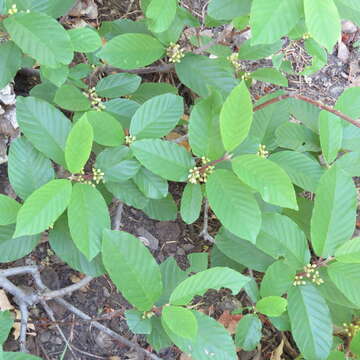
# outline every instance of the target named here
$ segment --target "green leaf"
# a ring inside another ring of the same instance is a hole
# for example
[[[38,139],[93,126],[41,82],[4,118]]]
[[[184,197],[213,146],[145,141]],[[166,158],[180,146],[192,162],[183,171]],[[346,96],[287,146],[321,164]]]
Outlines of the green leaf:
[[[318,185],[320,179],[324,172],[324,170],[317,161],[303,153],[292,151],[282,151],[272,154],[269,158],[270,160],[278,164],[282,168],[284,169],[294,184],[306,190],[311,192],[315,192]]]
[[[335,254],[336,260],[343,263],[360,263],[360,237],[357,237],[347,241],[339,247],[336,249]]]
[[[110,182],[105,184],[108,191],[112,193],[116,198],[122,201],[126,204],[130,206],[134,207],[138,209],[143,209],[147,205],[149,201],[138,188],[132,180],[119,183]]]
[[[292,287],[288,294],[288,310],[291,323],[291,330],[296,343],[304,357],[311,359],[325,360],[329,354],[331,349],[333,339],[332,334],[332,323],[328,307],[326,303],[315,286],[311,285],[300,286]]]
[[[103,242],[102,251],[104,264],[112,280],[125,298],[140,311],[148,311],[159,298],[163,289],[160,270],[155,260],[147,248],[139,240],[129,233],[116,231],[105,230],[103,236]]]
[[[97,32],[88,27],[80,27],[82,28],[77,28],[69,30],[68,31],[74,50],[78,52],[86,53],[93,52],[100,48],[102,45],[101,39]]]
[[[15,44],[15,43],[11,41],[7,41],[0,44],[0,67],[2,70],[0,76],[0,89],[4,88],[15,76],[17,72],[21,66],[21,58],[22,54],[19,48]]]
[[[69,67],[66,65],[62,64],[54,68],[53,67],[41,66],[40,71],[41,77],[46,79],[50,81],[50,82],[58,87],[59,87],[64,84],[69,74]]]
[[[135,112],[130,125],[130,134],[136,137],[136,139],[151,138],[159,138],[169,133],[176,125],[179,121],[184,111],[183,99],[179,96],[171,94],[165,94],[154,97],[146,102]]]
[[[261,313],[271,317],[277,317],[281,315],[286,311],[287,305],[287,300],[279,296],[268,296],[263,298],[256,303],[256,310]]]
[[[206,56],[191,54],[187,54],[175,67],[177,74],[181,82],[202,97],[207,97],[211,94],[209,88],[213,87],[220,92],[223,96],[227,96],[236,85],[238,85],[238,81],[235,79],[234,72],[229,62],[222,59],[211,59]]]
[[[67,167],[71,173],[79,173],[84,167],[89,158],[91,152],[94,134],[93,133],[93,128],[89,123],[86,115],[76,122],[70,132],[66,143],[65,152],[65,156]]]
[[[147,198],[154,199],[161,199],[167,196],[168,192],[168,182],[162,178],[141,166],[139,170],[133,179],[134,182],[140,190]]]
[[[113,74],[103,78],[97,83],[96,88],[96,93],[101,97],[112,98],[116,98],[122,96],[131,94],[135,92],[138,88],[141,82],[141,77],[137,75],[133,74],[125,73],[120,73],[116,74]]]
[[[337,167],[341,169],[349,175],[352,176],[359,176],[360,174],[360,153],[358,152],[348,152],[350,153],[346,153],[336,160],[335,165]]]
[[[142,104],[148,100],[155,96],[162,95],[167,93],[171,93],[177,95],[178,91],[176,87],[172,86],[171,84],[165,83],[145,82],[147,83],[142,83],[136,91],[131,95],[131,99],[137,102],[138,103]]]
[[[249,39],[244,42],[241,46],[239,51],[238,56],[240,60],[256,60],[263,59],[278,52],[282,47],[282,41],[277,39],[276,38],[277,41],[272,44],[266,45],[252,45],[251,41],[253,40]]]
[[[17,218],[16,231],[13,237],[17,237],[25,235],[32,235],[40,233],[45,230],[54,223],[67,207],[70,201],[72,189],[71,182],[65,179],[57,179],[49,182],[34,192],[28,197],[19,211]]]
[[[307,241],[305,235],[295,223],[286,216],[275,213],[266,213],[268,214],[263,214],[261,230],[256,242],[256,246],[263,251],[275,258],[285,258],[287,264],[298,269],[309,263],[310,257]]]
[[[301,229],[306,235],[307,239],[311,239],[310,230],[310,226],[313,208],[313,201],[299,196],[297,198],[299,209],[300,210],[296,211],[289,209],[283,209],[282,213],[292,219]]]
[[[164,46],[156,39],[151,36],[144,34],[130,34],[117,35],[107,43],[97,55],[98,56],[110,64],[117,67],[128,70],[146,66],[161,58],[164,53]]]
[[[40,360],[42,359],[36,356],[24,353],[18,352],[4,352],[3,355],[4,355],[3,360]]]
[[[68,64],[72,61],[73,55],[73,50],[70,38],[68,34],[62,26],[54,19],[45,14],[32,12],[31,13],[21,12],[4,20],[4,25],[12,40],[20,47],[22,51],[35,59],[41,64],[55,67],[59,64]]]
[[[125,313],[126,321],[129,328],[133,333],[138,334],[150,334],[152,330],[151,319],[145,317],[144,319],[143,314],[143,313],[133,309],[129,310],[126,310]]]
[[[199,217],[201,209],[203,197],[201,187],[199,184],[192,184],[188,183],[185,187],[181,199],[181,207],[180,209],[181,217],[185,223],[190,224],[196,221]]]
[[[251,73],[251,77],[257,80],[274,84],[281,86],[287,87],[288,85],[288,81],[286,77],[279,71],[273,68],[260,68]]]
[[[266,271],[261,283],[260,288],[260,293],[262,297],[269,296],[281,296],[287,292],[294,282],[294,278],[296,274],[295,268],[290,266],[282,259],[280,259],[269,266]]]
[[[157,352],[170,346],[174,344],[172,342],[170,339],[163,328],[160,317],[154,316],[151,319],[151,323],[152,329],[150,334],[146,336],[146,339]]]
[[[257,203],[250,189],[241,182],[231,171],[225,170],[217,170],[210,175],[206,184],[206,191],[210,205],[215,214],[225,227],[234,234],[248,240],[254,244],[261,225],[261,212]]]
[[[300,124],[287,122],[278,127],[278,128],[275,132],[276,138],[276,142],[278,146],[294,150],[298,152],[310,151],[317,152],[320,150],[319,138],[313,131]]]
[[[114,99],[103,103],[106,109],[106,112],[110,114],[118,120],[122,125],[124,129],[130,127],[131,118],[140,106],[139,104],[134,101],[126,99],[121,98],[119,99]]]
[[[337,155],[340,150],[342,145],[343,129],[341,119],[334,115],[326,111],[321,111],[319,119],[319,123],[320,141],[323,155],[326,161],[330,164],[336,159]]]
[[[132,150],[135,156],[144,167],[167,180],[180,181],[185,181],[188,177],[190,169],[194,167],[194,161],[189,153],[181,146],[175,143],[158,139],[147,139],[134,142],[131,147]]]
[[[252,31],[252,37],[251,41],[252,45],[261,44],[272,44],[290,31],[303,15],[302,2],[301,0],[294,0],[290,1],[284,0],[254,0],[252,4],[250,15],[250,24]]]
[[[64,15],[74,4],[75,0],[53,0],[49,2],[48,0],[6,0],[7,7],[10,8],[11,5],[16,4],[18,10],[24,11],[29,10],[32,12],[38,12],[45,13],[55,18],[58,18]]]
[[[250,351],[254,350],[260,341],[262,336],[262,323],[256,315],[252,314],[249,314],[242,317],[238,324],[236,329],[235,340],[235,344],[240,347],[245,351]]]
[[[73,190],[68,210],[68,220],[70,232],[76,246],[85,256],[90,261],[100,252],[103,230],[111,227],[108,209],[105,201],[100,192],[95,188],[90,185],[77,183],[73,186]]]
[[[328,266],[328,273],[331,279],[337,287],[346,298],[353,303],[358,307],[360,306],[360,292],[359,290],[360,280],[358,275],[360,270],[360,264],[351,264],[336,262]]]
[[[326,64],[328,60],[326,51],[313,39],[311,38],[307,38],[309,39],[305,39],[304,44],[305,48],[309,55],[311,55],[311,56],[319,59],[322,63]]]
[[[55,96],[55,94],[57,90],[58,89],[56,85],[45,79],[45,81],[33,87],[30,91],[30,96],[40,99],[44,100],[49,103],[52,103]]]
[[[212,160],[219,158],[226,152],[222,143],[220,132],[220,124],[219,117],[223,101],[221,96],[217,91],[213,91],[208,98],[199,100],[192,109],[189,121],[189,142],[193,153],[200,157],[204,156]]]
[[[225,101],[220,114],[220,130],[224,146],[227,151],[232,151],[239,145],[240,145],[247,136],[249,132],[253,117],[253,109],[250,94],[244,81],[242,83],[233,89]]]
[[[96,277],[103,275],[105,270],[99,255],[92,260],[90,262],[79,250],[76,246],[72,238],[70,233],[66,216],[62,216],[59,220],[57,220],[53,228],[49,232],[49,242],[52,249],[60,259],[76,270],[89,276]]]
[[[316,1],[308,0],[304,0],[305,21],[308,30],[310,34],[316,41],[322,45],[331,53],[334,45],[338,41],[341,31],[341,24],[339,14],[333,0],[320,0]]]
[[[180,307],[176,306],[165,306],[162,311],[161,321],[166,332],[170,329],[170,334],[173,333],[177,336],[193,340],[196,338],[198,331],[198,327],[197,320],[193,312],[185,308]]]
[[[168,196],[164,198],[160,199],[150,199],[142,210],[144,211],[146,215],[152,219],[156,220],[165,221],[172,221],[176,220],[178,210],[176,202],[169,193]]]
[[[31,97],[17,97],[17,104],[16,108],[17,120],[19,123],[21,130],[32,144],[41,152],[59,164],[65,165],[64,151],[66,140],[71,128],[71,123],[67,117],[60,111],[45,101]]]
[[[141,166],[137,160],[133,159],[132,153],[129,147],[123,146],[113,148],[104,150],[98,155],[95,163],[95,167],[103,172],[104,172],[104,178],[105,182],[124,182],[134,177],[139,170]]]
[[[160,264],[160,268],[163,285],[163,291],[162,295],[155,305],[162,306],[168,303],[170,298],[171,294],[178,284],[187,278],[188,273],[180,269],[177,264],[175,258],[170,256],[165,261]]]
[[[350,349],[353,354],[357,356],[360,356],[360,333],[356,333],[352,339],[350,345]]]
[[[233,165],[233,170],[242,181],[249,186],[260,192],[263,200],[272,204],[297,210],[298,208],[294,189],[289,177],[284,170],[275,163],[268,159],[262,158],[256,155],[249,154],[237,157],[232,161]]]
[[[124,142],[124,132],[122,127],[120,123],[111,115],[105,112],[101,111],[102,112],[94,111],[90,111],[86,113],[86,117],[88,121],[91,125],[93,129],[94,137],[94,141],[100,145],[109,146],[121,146]]]
[[[17,214],[20,208],[21,208],[21,204],[12,198],[9,197],[2,194],[0,194],[0,225],[7,225],[15,223],[16,221]]]
[[[91,105],[89,99],[82,93],[80,89],[72,85],[65,84],[60,87],[57,91],[55,95],[54,102],[59,106],[64,109],[72,111],[84,111],[89,110]]]
[[[177,2],[176,0],[151,0],[147,8],[145,13],[147,18],[149,19],[148,26],[151,31],[155,33],[160,33],[166,31],[170,26],[174,19],[176,14]]]
[[[360,26],[360,10],[358,6],[358,4],[356,0],[351,2],[346,0],[335,0],[335,3],[338,9],[341,19],[348,19]]]
[[[208,7],[208,15],[215,19],[220,20],[231,20],[236,17],[246,15],[250,13],[251,0],[245,0],[241,1],[233,0],[210,0]]]
[[[221,229],[216,236],[216,245],[222,253],[224,253],[226,256],[240,264],[250,268],[257,271],[264,272],[270,264],[274,262],[274,259],[258,248],[253,244],[248,241],[242,239],[225,230],[225,228],[221,228]]]
[[[187,273],[191,273],[191,272],[195,273],[203,271],[207,269],[208,267],[208,253],[204,252],[200,253],[192,253],[188,255],[188,260],[190,264],[190,266],[186,269]]]
[[[336,167],[332,167],[324,173],[320,180],[316,193],[314,208],[311,223],[311,239],[314,250],[317,255],[323,257],[327,257],[333,255],[336,248],[350,238],[355,228],[357,200],[356,188],[351,177]]]
[[[172,333],[168,330],[168,334],[172,341],[183,351],[191,355],[192,358],[198,360],[207,360],[210,358],[217,359],[236,360],[237,358],[235,347],[232,338],[222,325],[212,318],[197,311],[192,311],[198,323],[198,332],[196,338],[192,340],[177,336],[176,334]]]
[[[35,248],[38,243],[40,239],[40,235],[25,236],[14,238],[15,224],[4,226],[0,226],[0,262],[3,263],[11,262],[22,258],[27,255]]]
[[[318,127],[318,123],[319,115],[321,110],[315,106],[309,103],[296,99],[289,99],[290,112],[297,120],[301,121],[304,125],[315,133],[319,133]]]
[[[231,290],[234,295],[238,293],[243,286],[249,281],[249,278],[242,275],[236,271],[225,267],[215,267],[210,269],[200,272],[186,279],[177,286],[172,293],[170,299],[170,303],[173,305],[185,305],[189,303],[195,295],[203,295],[207,290],[212,289],[218,290],[223,287]]]
[[[7,339],[12,328],[14,321],[13,319],[10,311],[0,311],[0,345],[4,343]]]

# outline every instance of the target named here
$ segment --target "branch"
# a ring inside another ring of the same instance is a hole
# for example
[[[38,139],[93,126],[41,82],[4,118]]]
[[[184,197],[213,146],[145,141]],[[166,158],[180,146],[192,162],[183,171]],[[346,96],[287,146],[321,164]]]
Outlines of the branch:
[[[122,225],[121,219],[122,220],[123,209],[124,205],[122,201],[118,201],[117,204],[116,213],[114,217],[113,224],[113,229],[119,231]]]
[[[333,108],[320,102],[299,94],[284,94],[269,100],[259,105],[254,108],[254,112],[262,109],[266,107],[267,106],[286,99],[289,98],[293,98],[299,100],[304,101],[313,105],[323,110],[325,110],[339,117],[355,126],[360,128],[360,122]]]
[[[126,338],[120,335],[96,321],[92,322],[92,326],[96,327],[99,330],[105,333],[114,339],[117,340],[131,348],[144,354],[151,359],[156,360],[162,360],[159,357],[143,348],[137,344],[132,342]],[[55,298],[54,301],[55,301],[65,307],[65,308],[84,320],[91,320],[91,317],[84,313],[80,310],[75,307],[62,298]]]
[[[203,228],[199,235],[199,236],[204,238],[204,240],[209,241],[212,243],[215,243],[215,241],[213,237],[208,233],[208,218],[209,204],[207,198],[205,201],[204,209],[204,213]]]

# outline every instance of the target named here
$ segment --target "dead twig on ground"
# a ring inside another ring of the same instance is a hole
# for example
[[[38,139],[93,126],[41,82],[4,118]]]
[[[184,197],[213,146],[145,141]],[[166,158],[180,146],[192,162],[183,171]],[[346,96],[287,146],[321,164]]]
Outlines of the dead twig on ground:
[[[207,198],[205,201],[204,208],[204,213],[203,228],[199,235],[199,236],[204,238],[204,240],[209,241],[212,243],[215,243],[215,239],[208,233],[208,223],[209,217],[208,219],[209,205]]]

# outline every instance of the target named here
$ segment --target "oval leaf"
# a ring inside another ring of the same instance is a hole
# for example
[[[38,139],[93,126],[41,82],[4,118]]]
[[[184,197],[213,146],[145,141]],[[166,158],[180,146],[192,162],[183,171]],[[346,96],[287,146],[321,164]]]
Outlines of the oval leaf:
[[[21,208],[21,204],[16,201],[12,198],[9,197],[2,194],[0,194],[0,225],[7,225],[12,224],[16,222],[17,214],[20,208]]]
[[[263,298],[256,303],[256,310],[263,314],[264,314],[271,317],[277,317],[283,314],[286,310],[287,304],[287,300],[279,296],[269,296]]]

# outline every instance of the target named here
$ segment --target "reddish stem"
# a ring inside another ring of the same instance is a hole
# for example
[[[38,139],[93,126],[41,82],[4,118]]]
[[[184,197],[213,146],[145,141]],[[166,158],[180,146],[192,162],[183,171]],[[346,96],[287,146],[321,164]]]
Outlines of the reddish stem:
[[[302,95],[298,94],[284,94],[269,100],[257,106],[253,109],[254,112],[262,109],[266,107],[267,106],[286,99],[288,98],[292,98],[307,102],[323,110],[325,110],[333,114],[354,125],[355,126],[360,128],[360,121],[356,120],[337,110],[336,110],[329,106],[317,101]]]

